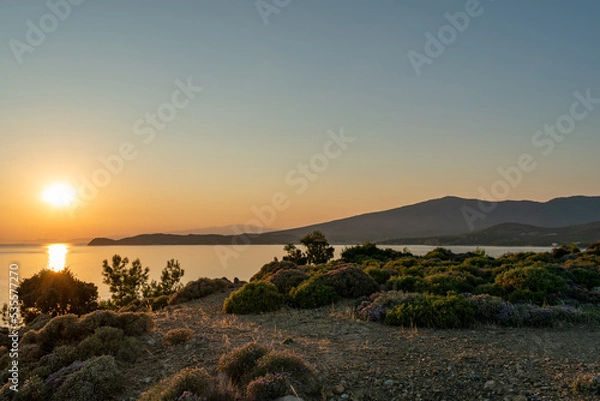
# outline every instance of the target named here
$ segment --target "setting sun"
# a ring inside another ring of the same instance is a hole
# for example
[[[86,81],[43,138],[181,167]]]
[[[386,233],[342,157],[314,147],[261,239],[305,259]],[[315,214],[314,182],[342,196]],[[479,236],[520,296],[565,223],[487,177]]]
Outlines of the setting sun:
[[[42,195],[42,199],[46,202],[55,207],[65,207],[71,205],[75,200],[75,191],[70,185],[63,183],[56,183],[46,188]]]

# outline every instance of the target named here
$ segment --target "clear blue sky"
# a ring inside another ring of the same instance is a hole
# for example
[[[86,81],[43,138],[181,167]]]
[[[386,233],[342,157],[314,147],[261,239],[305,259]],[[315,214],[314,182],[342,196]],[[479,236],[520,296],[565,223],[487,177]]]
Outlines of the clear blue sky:
[[[38,28],[54,1],[11,1],[0,4],[0,133],[0,181],[3,185],[1,240],[128,234],[242,223],[254,217],[251,207],[269,204],[274,193],[286,193],[291,204],[278,213],[271,226],[291,227],[384,209],[447,195],[480,197],[479,187],[489,190],[501,177],[496,169],[515,165],[520,154],[531,154],[537,162],[536,170],[527,173],[505,198],[542,200],[578,194],[599,195],[600,103],[547,155],[531,143],[536,132],[569,112],[576,90],[600,98],[599,2],[481,0],[478,17],[471,17],[469,26],[417,75],[407,55],[410,50],[425,54],[426,32],[434,34],[449,21],[443,15],[464,12],[466,1],[423,1],[293,0],[263,21],[253,1],[87,1],[71,8],[68,16],[18,63],[14,55],[15,40],[27,45],[28,19]],[[90,178],[102,165],[98,158],[111,156],[125,141],[134,144],[137,154],[90,199],[78,205],[75,215],[40,202],[43,189],[55,182],[65,182],[79,190],[82,176]],[[131,128],[140,119],[171,99],[177,80],[204,87],[149,144]],[[342,126],[346,135],[356,139],[300,194],[284,179],[303,163],[322,151],[330,130],[338,132]]]

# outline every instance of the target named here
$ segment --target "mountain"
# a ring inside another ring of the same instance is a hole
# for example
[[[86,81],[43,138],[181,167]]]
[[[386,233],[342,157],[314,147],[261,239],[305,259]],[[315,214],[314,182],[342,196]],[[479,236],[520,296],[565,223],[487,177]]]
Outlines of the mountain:
[[[590,223],[600,220],[600,197],[575,196],[566,198],[557,198],[546,202],[522,201],[504,201],[496,203],[493,208],[486,202],[475,199],[466,199],[455,197],[445,197],[385,211],[375,212],[309,226],[260,234],[238,236],[214,235],[196,235],[146,234],[116,241],[108,239],[94,239],[89,245],[120,245],[199,244],[231,244],[235,241],[242,241],[254,244],[278,244],[293,242],[314,230],[321,230],[333,244],[354,244],[366,241],[378,242],[403,238],[420,238],[459,235],[481,230],[505,223],[515,223],[539,227],[562,227]]]
[[[555,244],[566,244],[575,243],[585,248],[592,243],[600,240],[600,221],[591,223],[564,227],[539,227],[515,223],[504,223],[482,230],[461,235],[418,238],[408,238],[384,241],[378,243],[384,245],[422,245],[447,246],[454,245],[509,246],[551,246]]]
[[[248,233],[253,234],[271,232],[275,229],[256,226],[248,225],[228,225],[222,226],[201,228],[186,230],[181,230],[172,232],[169,234],[179,234],[183,235],[192,234],[205,235],[209,234],[226,235],[233,235],[239,233]]]

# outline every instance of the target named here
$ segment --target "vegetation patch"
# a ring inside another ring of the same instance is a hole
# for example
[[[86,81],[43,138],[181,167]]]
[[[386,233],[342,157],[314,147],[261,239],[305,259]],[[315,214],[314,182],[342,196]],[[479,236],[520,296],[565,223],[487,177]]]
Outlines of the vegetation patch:
[[[339,299],[340,297],[333,287],[327,284],[319,277],[314,277],[304,282],[290,292],[293,304],[298,307],[307,309],[312,308],[317,308],[322,306],[329,305]]]
[[[380,290],[379,285],[374,279],[367,274],[359,267],[355,265],[350,264],[339,266],[334,270],[330,271],[323,275],[322,279],[325,284],[332,287],[339,296],[346,298],[357,298],[363,296],[368,296]]]
[[[207,296],[224,290],[233,286],[233,283],[226,278],[215,279],[201,278],[198,280],[190,282],[177,292],[170,297],[168,302],[170,306],[202,298]]]
[[[164,340],[167,345],[175,345],[184,343],[190,340],[194,336],[194,331],[190,329],[186,328],[179,328],[173,329],[168,331],[164,336]]]
[[[274,284],[266,282],[251,282],[246,284],[238,290],[232,293],[224,302],[223,309],[224,313],[247,314],[254,314],[264,312],[269,312],[277,310],[283,305],[283,297],[279,292],[277,288]]]

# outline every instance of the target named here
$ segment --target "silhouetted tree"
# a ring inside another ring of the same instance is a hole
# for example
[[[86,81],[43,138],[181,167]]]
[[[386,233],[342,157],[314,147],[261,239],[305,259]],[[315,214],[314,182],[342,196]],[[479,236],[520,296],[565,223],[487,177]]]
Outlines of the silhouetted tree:
[[[127,257],[123,258],[118,255],[114,255],[112,259],[112,265],[108,265],[108,260],[103,261],[103,269],[102,274],[104,278],[103,282],[109,286],[109,289],[112,294],[111,297],[115,305],[120,306],[127,305],[132,301],[141,297],[142,290],[147,286],[149,271],[148,267],[143,268],[139,258],[133,261],[131,267],[128,268],[129,261]]]
[[[48,269],[44,269],[33,276],[22,281],[18,288],[19,293],[21,314],[26,323],[31,321],[41,313],[53,316],[70,313],[79,315],[91,312],[97,308],[98,289],[95,284],[81,281],[75,278],[72,272],[68,269],[56,272]]]
[[[283,257],[283,261],[289,261],[294,263],[297,265],[307,265],[307,258],[301,250],[297,248],[294,244],[290,243],[284,246],[284,250],[288,255]]]
[[[306,254],[307,264],[315,264],[326,263],[334,257],[334,247],[331,246],[323,233],[319,231],[313,231],[313,232],[300,239],[300,243],[307,247]]]
[[[179,262],[176,260],[172,259],[167,262],[167,266],[161,271],[161,281],[157,282],[154,280],[142,290],[145,297],[155,297],[163,295],[170,295],[176,292],[184,286],[180,281],[184,274],[184,269],[181,268]]]

